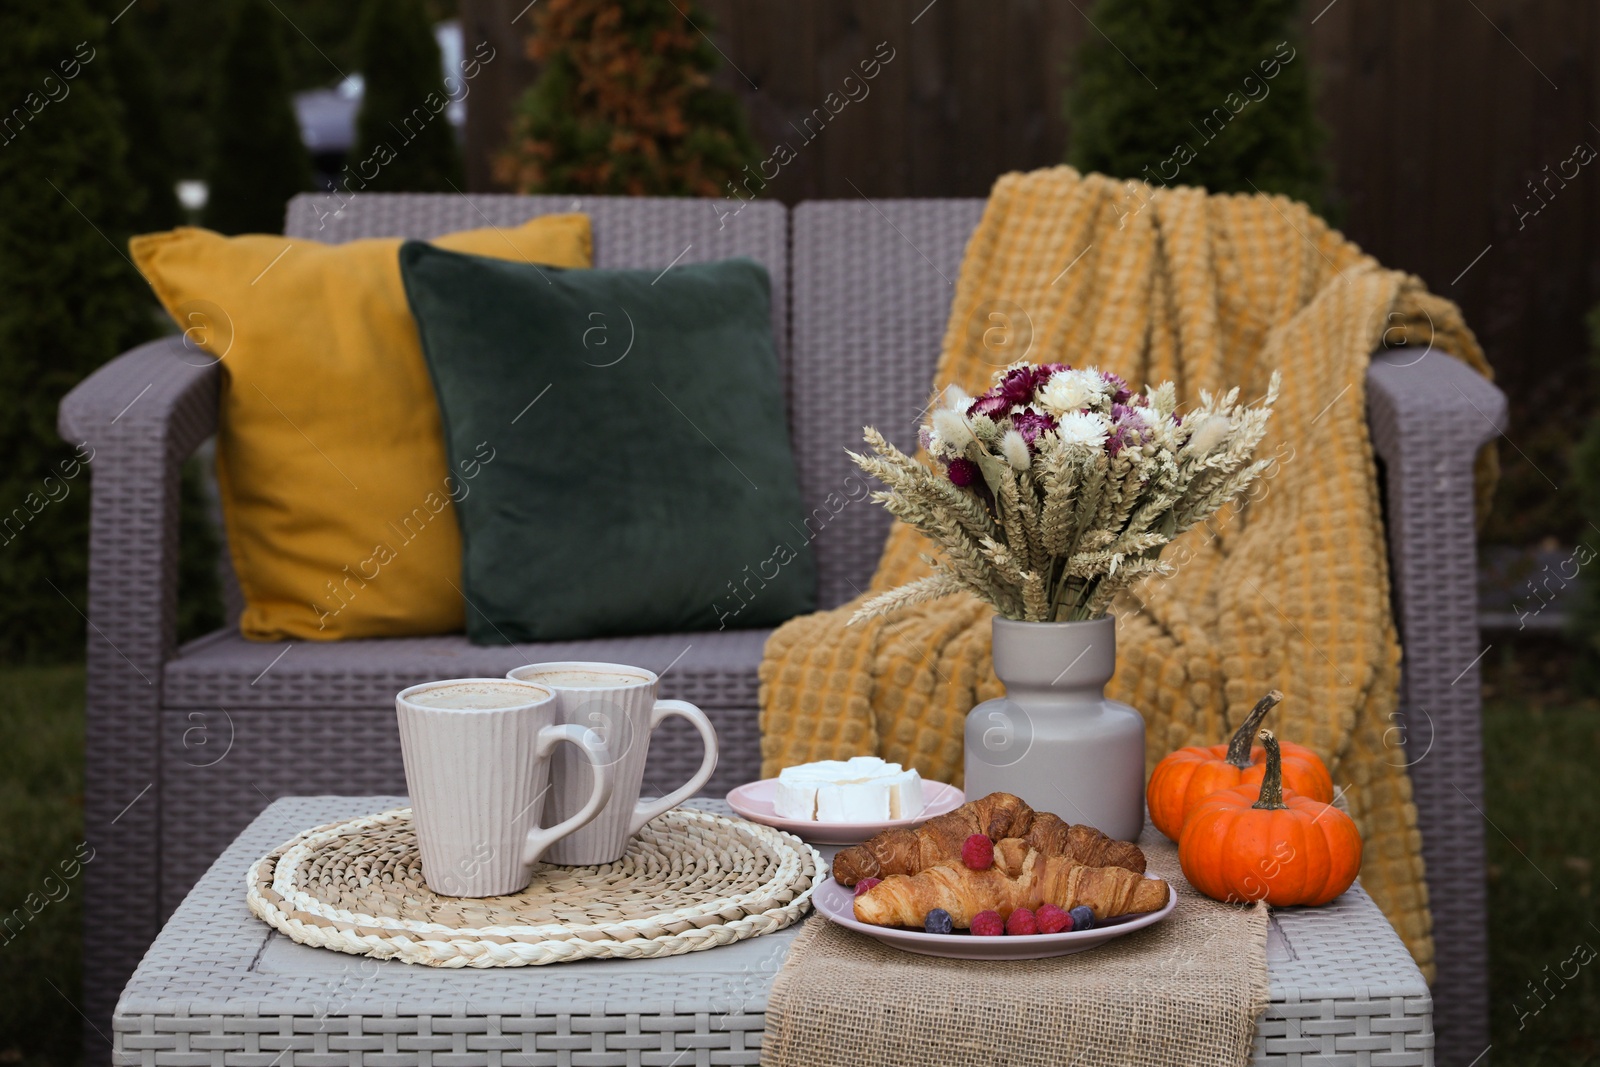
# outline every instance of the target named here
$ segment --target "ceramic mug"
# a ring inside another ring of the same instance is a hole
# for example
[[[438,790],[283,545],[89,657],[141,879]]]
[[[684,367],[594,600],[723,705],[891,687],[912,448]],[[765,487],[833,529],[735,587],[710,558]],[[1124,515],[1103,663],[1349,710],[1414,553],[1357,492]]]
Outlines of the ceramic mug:
[[[687,701],[656,698],[660,678],[644,668],[612,663],[561,661],[525,665],[509,672],[508,677],[545,686],[556,692],[562,723],[596,729],[605,740],[614,761],[612,797],[596,819],[558,842],[545,857],[549,862],[572,865],[608,864],[622,857],[632,836],[647,823],[698,792],[715,770],[718,752],[716,733],[705,713]],[[639,800],[651,735],[660,722],[674,715],[688,720],[700,733],[706,751],[700,768],[683,786],[654,801]],[[592,772],[573,752],[558,752],[553,768],[554,784],[545,816],[550,819],[564,818],[574,811]]]
[[[612,760],[603,739],[591,729],[562,723],[555,693],[545,686],[493,678],[436,681],[410,687],[397,694],[396,702],[404,764],[425,881],[436,894],[460,897],[487,897],[517,892],[529,885],[535,864],[563,837],[596,819],[613,794]],[[550,793],[562,787],[551,781],[553,758],[558,752],[591,769],[563,807],[569,815],[548,828],[540,824]]]

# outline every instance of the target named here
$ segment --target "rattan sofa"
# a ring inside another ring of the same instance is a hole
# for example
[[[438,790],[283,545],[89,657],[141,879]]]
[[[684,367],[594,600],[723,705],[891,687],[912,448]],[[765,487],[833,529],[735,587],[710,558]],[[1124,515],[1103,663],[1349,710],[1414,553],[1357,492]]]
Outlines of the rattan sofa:
[[[287,795],[400,793],[404,786],[392,700],[397,689],[428,678],[488,675],[537,659],[617,659],[665,671],[665,691],[706,708],[721,733],[722,758],[708,794],[758,776],[757,667],[767,631],[724,631],[531,646],[475,648],[461,635],[336,643],[251,644],[230,627],[178,647],[175,634],[179,467],[216,429],[220,375],[212,361],[168,338],[125,353],[78,386],[60,404],[60,432],[94,448],[89,588],[86,823],[95,858],[86,868],[86,1011],[102,1027],[126,979],[164,920],[217,855],[274,798]],[[334,217],[323,197],[299,196],[288,208],[287,235],[332,242],[377,235],[429,236],[556,211],[581,210],[593,215],[597,266],[655,268],[745,254],[763,263],[772,275],[774,333],[787,391],[789,420],[818,568],[820,604],[836,606],[866,586],[887,529],[887,516],[870,502],[843,452],[872,423],[909,447],[932,374],[963,249],[981,214],[982,200],[836,201],[785,206],[666,199],[361,194]],[[1437,1013],[1444,1063],[1482,1050],[1487,1006],[1472,467],[1473,456],[1505,418],[1502,393],[1449,357],[1403,350],[1376,355],[1366,382],[1369,422],[1385,477],[1394,602],[1404,641],[1403,726],[1424,836],[1438,951]],[[699,760],[698,742],[689,731],[660,736],[650,756],[650,780],[674,784]]]

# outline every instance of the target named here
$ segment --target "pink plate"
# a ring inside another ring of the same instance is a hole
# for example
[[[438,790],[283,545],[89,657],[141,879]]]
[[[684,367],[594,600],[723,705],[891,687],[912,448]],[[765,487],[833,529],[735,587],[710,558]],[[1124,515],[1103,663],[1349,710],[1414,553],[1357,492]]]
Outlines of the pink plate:
[[[874,938],[892,947],[920,954],[950,958],[982,960],[1011,960],[1045,958],[1070,954],[1094,948],[1112,939],[1159,922],[1175,909],[1177,892],[1169,886],[1168,904],[1156,911],[1110,919],[1090,930],[1037,935],[978,937],[965,933],[942,935],[907,928],[876,926],[858,921],[853,914],[853,890],[840,885],[830,876],[814,889],[812,902],[817,911],[835,923]]]
[[[773,805],[778,779],[766,779],[738,786],[727,795],[727,803],[740,815],[753,821],[792,833],[813,844],[851,845],[863,842],[883,830],[917,826],[929,819],[955,809],[966,802],[964,793],[952,785],[924,780],[923,787],[925,807],[916,817],[872,823],[830,823],[782,818],[775,814]]]

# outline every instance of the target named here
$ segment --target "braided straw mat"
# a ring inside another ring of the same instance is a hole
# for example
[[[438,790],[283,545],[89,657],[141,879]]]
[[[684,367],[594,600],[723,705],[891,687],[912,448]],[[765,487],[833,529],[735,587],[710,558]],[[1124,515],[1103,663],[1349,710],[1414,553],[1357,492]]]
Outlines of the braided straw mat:
[[[565,867],[540,864],[529,887],[514,895],[476,899],[439,896],[425,884],[409,807],[304,831],[256,863],[247,878],[250,912],[299,943],[348,953],[441,967],[499,967],[532,966],[595,958],[647,958],[699,951],[788,927],[806,913],[822,862],[819,853],[792,835],[738,819],[680,807],[657,818],[635,835],[621,861],[601,866]]]

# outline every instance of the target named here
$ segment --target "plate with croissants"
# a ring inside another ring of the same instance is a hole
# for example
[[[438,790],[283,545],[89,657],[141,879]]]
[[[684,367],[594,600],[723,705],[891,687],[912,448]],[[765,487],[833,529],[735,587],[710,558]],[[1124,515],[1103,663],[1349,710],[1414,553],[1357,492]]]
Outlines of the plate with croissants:
[[[953,958],[1002,960],[1052,957],[1082,951],[1163,920],[1176,906],[1176,893],[1167,882],[1146,872],[1144,853],[1133,843],[1115,840],[1089,826],[1069,824],[1049,812],[1036,812],[1015,795],[994,792],[912,828],[891,829],[835,854],[831,876],[814,891],[813,906],[831,921],[906,951]]]

